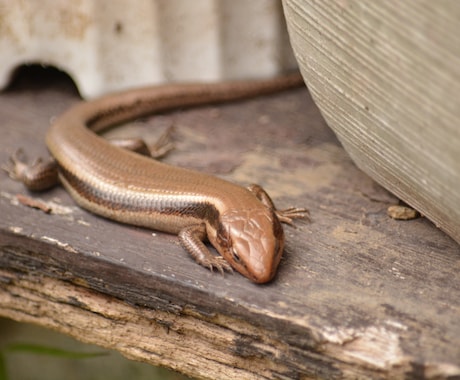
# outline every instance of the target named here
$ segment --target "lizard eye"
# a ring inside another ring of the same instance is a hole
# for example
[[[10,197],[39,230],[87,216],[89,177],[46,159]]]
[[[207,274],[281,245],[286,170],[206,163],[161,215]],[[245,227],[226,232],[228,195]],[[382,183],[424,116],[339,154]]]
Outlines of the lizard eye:
[[[240,262],[241,260],[239,254],[234,251],[232,251],[233,258],[235,261],[236,262]]]

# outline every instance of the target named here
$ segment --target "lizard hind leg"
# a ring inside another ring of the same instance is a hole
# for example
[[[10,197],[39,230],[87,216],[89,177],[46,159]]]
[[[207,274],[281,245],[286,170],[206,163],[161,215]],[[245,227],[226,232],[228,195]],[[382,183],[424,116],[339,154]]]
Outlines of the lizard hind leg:
[[[22,150],[18,150],[12,155],[7,163],[1,166],[1,167],[12,179],[23,183],[29,190],[36,191],[41,191],[46,190],[58,184],[59,183],[58,174],[58,168],[56,162],[52,159],[45,161],[40,158],[29,164],[25,155]]]
[[[121,148],[135,152],[142,155],[156,159],[160,159],[167,155],[170,151],[174,149],[174,144],[171,137],[173,129],[171,126],[162,133],[155,143],[150,146],[142,139],[138,138],[112,138],[108,140],[111,144]]]

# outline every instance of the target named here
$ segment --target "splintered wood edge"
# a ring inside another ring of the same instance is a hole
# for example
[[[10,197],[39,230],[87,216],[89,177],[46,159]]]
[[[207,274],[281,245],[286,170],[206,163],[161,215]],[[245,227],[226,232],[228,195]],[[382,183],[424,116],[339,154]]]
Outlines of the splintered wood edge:
[[[350,339],[338,339],[331,331],[331,339],[327,339],[319,350],[299,353],[299,349],[275,338],[276,334],[235,318],[218,314],[205,318],[191,309],[184,309],[180,315],[161,310],[131,306],[121,300],[54,278],[0,270],[1,287],[0,298],[0,315],[21,322],[32,323],[64,333],[84,342],[115,350],[130,359],[167,367],[196,378],[205,379],[263,379],[293,377],[305,379],[312,378],[357,378],[386,378],[391,374],[392,378],[404,378],[404,373],[410,372],[410,359],[401,357],[397,365],[386,369],[370,368],[368,362],[361,360],[359,352],[366,352],[370,355],[382,353],[372,351],[374,339],[380,340],[386,352],[389,346],[384,333],[378,331]],[[445,375],[455,369],[434,365],[429,373],[436,375]]]
[[[233,320],[218,321],[222,316],[216,317],[214,322],[206,321],[195,317],[192,310],[179,315],[163,311],[131,306],[119,300],[67,282],[46,277],[16,276],[10,272],[0,271],[2,283],[9,282],[0,294],[1,315],[18,321],[37,324],[69,335],[81,341],[116,350],[130,359],[167,367],[197,378],[212,379],[232,379],[236,378],[257,379],[261,377],[271,377],[272,371],[287,371],[272,360],[272,356],[279,356],[283,349],[278,342],[262,336],[261,332],[243,321]],[[261,340],[258,347],[260,351],[258,356],[252,354],[247,357],[237,355],[242,336],[258,335]],[[226,327],[221,323],[232,326],[233,330]]]

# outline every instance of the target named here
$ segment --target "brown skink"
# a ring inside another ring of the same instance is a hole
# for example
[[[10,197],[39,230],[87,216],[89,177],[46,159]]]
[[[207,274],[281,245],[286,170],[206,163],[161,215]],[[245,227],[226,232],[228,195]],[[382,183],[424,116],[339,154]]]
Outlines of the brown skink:
[[[255,185],[245,188],[209,175],[165,164],[144,155],[115,146],[95,133],[133,118],[178,107],[191,106],[230,101],[278,91],[303,84],[299,73],[275,79],[257,81],[227,82],[215,84],[173,84],[126,91],[106,96],[93,101],[78,103],[58,118],[51,126],[46,137],[47,146],[54,160],[49,162],[38,162],[30,166],[18,155],[13,156],[10,163],[4,167],[11,177],[22,182],[32,190],[43,190],[60,181],[78,204],[89,211],[120,222],[141,226],[178,235],[182,246],[203,266],[221,271],[234,269],[256,283],[269,282],[275,275],[284,247],[284,234],[281,222],[291,224],[293,219],[307,217],[307,210],[298,208],[277,210],[267,193],[259,186]],[[207,239],[221,256],[212,255],[204,243]]]

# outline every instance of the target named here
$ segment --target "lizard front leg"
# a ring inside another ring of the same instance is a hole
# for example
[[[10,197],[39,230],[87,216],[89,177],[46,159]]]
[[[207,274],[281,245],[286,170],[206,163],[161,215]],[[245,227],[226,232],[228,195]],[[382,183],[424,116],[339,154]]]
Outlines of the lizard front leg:
[[[223,274],[226,271],[233,272],[233,270],[229,263],[221,256],[216,256],[212,254],[203,242],[207,238],[206,226],[203,222],[202,224],[193,225],[184,228],[178,233],[179,240],[182,246],[195,260],[199,264],[211,270],[216,269]]]
[[[268,194],[261,186],[256,184],[251,184],[248,188],[263,204],[274,211],[278,218],[280,222],[287,224],[294,227],[293,219],[310,219],[308,209],[304,208],[291,207],[291,208],[280,210],[276,209],[274,203]]]

